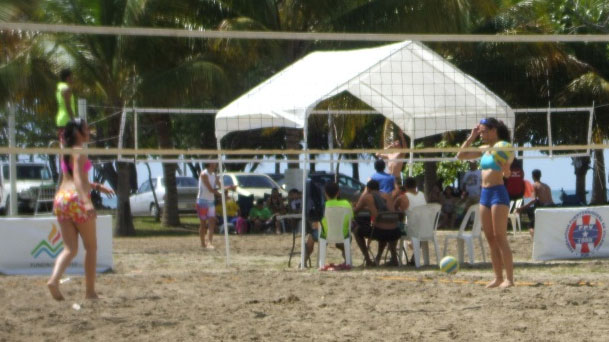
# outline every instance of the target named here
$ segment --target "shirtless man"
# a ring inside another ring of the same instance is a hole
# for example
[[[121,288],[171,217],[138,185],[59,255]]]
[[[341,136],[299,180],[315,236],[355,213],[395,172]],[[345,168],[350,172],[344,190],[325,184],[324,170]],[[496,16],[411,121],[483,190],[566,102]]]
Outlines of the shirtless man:
[[[532,177],[534,182],[533,187],[533,192],[534,200],[530,202],[526,205],[516,210],[519,213],[525,211],[527,214],[532,227],[529,234],[534,235],[535,211],[536,209],[542,207],[550,207],[555,206],[551,195],[551,191],[550,187],[546,184],[540,181],[541,175],[541,171],[537,169],[532,171]]]
[[[398,161],[398,159],[403,159],[405,155],[401,151],[396,153],[378,153],[377,157],[388,160],[388,168],[389,174],[393,175],[397,183],[399,184],[401,179],[401,174],[404,163],[403,161]],[[398,149],[406,147],[406,141],[403,132],[399,132],[400,140],[396,140],[385,148],[389,149]]]
[[[366,186],[366,192],[362,194],[354,209],[356,217],[357,224],[353,231],[355,239],[361,251],[365,258],[365,265],[368,266],[378,265],[384,249],[387,244],[391,255],[391,260],[388,265],[398,265],[397,254],[397,241],[401,235],[398,224],[393,224],[381,222],[373,223],[379,212],[386,211],[394,211],[394,203],[391,194],[379,192],[379,183],[374,180],[370,180]],[[378,252],[375,261],[371,260],[367,248],[365,238],[370,238],[379,241],[378,248]],[[357,213],[362,211],[368,211],[371,219],[365,219],[357,218]],[[374,229],[370,226],[374,223],[375,225]]]

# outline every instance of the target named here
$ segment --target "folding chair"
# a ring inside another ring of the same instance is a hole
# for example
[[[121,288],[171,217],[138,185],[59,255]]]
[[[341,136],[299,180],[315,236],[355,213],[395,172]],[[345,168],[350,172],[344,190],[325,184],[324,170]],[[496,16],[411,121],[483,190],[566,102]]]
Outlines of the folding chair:
[[[508,216],[508,218],[513,230],[513,233],[515,236],[516,230],[521,231],[521,226],[520,215],[517,210],[521,207],[523,203],[523,199],[519,199],[515,201],[513,206],[510,206],[510,210]]]
[[[429,265],[429,241],[433,242],[436,255],[436,261],[439,265],[440,255],[436,239],[436,232],[441,209],[441,205],[437,203],[422,205],[406,211],[406,217],[407,221],[406,230],[406,236],[401,238],[401,250],[405,251],[405,244],[407,239],[412,242],[414,255],[415,267],[420,267],[420,255],[422,250],[425,265]]]
[[[464,244],[467,243],[470,264],[474,264],[474,253],[473,240],[478,239],[482,253],[483,261],[486,262],[485,257],[485,252],[481,232],[481,222],[479,212],[479,205],[471,205],[469,208],[462,222],[458,233],[446,236],[443,251],[443,255],[446,255],[448,240],[453,239],[457,240],[458,245],[458,257],[459,263],[463,263],[464,257]],[[472,230],[470,233],[466,233],[465,230],[470,219],[474,220]]]
[[[325,266],[327,247],[327,243],[344,243],[345,260],[347,265],[352,265],[350,241],[350,227],[352,216],[352,209],[347,207],[326,207],[319,237],[319,267],[321,268]]]
[[[375,226],[380,223],[381,223],[397,227],[399,227],[399,223],[403,220],[403,213],[396,211],[381,211],[383,212],[378,212],[373,224],[371,226],[371,231],[370,235],[373,236],[375,230],[380,229],[385,229]],[[371,237],[369,237],[367,243],[366,248],[366,252],[370,255],[372,260],[375,260],[375,255],[370,249],[371,240],[375,240]],[[399,261],[399,255],[398,258]]]

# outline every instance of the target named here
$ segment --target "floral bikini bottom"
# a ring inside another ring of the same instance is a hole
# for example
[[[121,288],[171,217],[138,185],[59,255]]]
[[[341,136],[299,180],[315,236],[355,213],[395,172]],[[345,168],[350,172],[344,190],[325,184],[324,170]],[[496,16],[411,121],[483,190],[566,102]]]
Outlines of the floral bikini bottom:
[[[59,190],[54,199],[54,204],[53,211],[56,216],[58,221],[72,221],[75,223],[85,223],[89,217],[85,208],[85,204],[78,196],[77,192],[74,190]]]

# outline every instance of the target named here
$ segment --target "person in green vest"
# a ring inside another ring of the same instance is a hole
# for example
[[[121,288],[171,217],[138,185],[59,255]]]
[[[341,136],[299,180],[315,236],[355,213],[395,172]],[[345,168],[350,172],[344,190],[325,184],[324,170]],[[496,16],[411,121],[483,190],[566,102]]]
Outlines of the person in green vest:
[[[347,208],[352,211],[353,210],[348,200],[338,198],[340,195],[340,188],[335,182],[329,182],[325,185],[324,189],[326,201],[325,202],[325,208],[340,207]],[[305,244],[305,260],[309,258],[313,251],[315,242],[318,242],[320,234],[324,239],[327,234],[327,223],[324,216],[320,222],[312,222],[312,228],[311,233],[307,235],[307,240]],[[344,244],[342,243],[335,244],[336,248],[340,249],[346,264],[344,248]],[[349,235],[350,233],[350,226],[343,227]],[[351,213],[350,217],[354,217],[351,211]],[[348,222],[350,222],[349,218]]]
[[[57,83],[56,97],[58,105],[58,109],[56,117],[56,123],[60,143],[63,147],[63,131],[68,122],[76,118],[76,107],[75,98],[72,89],[73,78],[72,77],[72,71],[66,68],[61,70],[59,75],[61,81]]]

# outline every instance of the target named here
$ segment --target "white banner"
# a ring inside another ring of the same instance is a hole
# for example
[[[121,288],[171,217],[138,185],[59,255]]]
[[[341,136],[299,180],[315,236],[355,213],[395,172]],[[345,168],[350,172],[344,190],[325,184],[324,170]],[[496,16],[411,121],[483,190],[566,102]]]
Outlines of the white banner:
[[[609,220],[609,207],[603,206],[601,207],[557,208],[537,209],[535,213],[535,228],[533,252],[533,260],[540,261],[560,259],[605,258],[609,257],[609,244],[605,241]]]
[[[41,218],[36,217],[32,218],[0,218],[0,273],[12,275],[19,274],[33,275],[38,274],[45,274],[50,275],[56,258],[63,249],[63,240],[61,236],[60,228],[55,217],[47,217]],[[112,249],[112,216],[97,216],[97,272],[104,272],[112,269],[113,264]],[[79,237],[78,253],[65,273],[72,274],[84,274],[83,264],[85,252],[82,241]]]

